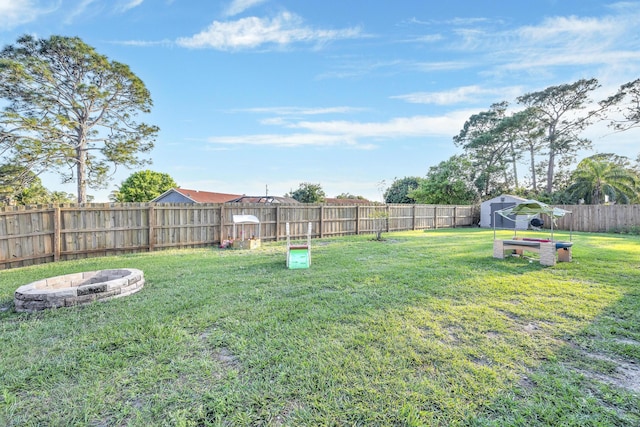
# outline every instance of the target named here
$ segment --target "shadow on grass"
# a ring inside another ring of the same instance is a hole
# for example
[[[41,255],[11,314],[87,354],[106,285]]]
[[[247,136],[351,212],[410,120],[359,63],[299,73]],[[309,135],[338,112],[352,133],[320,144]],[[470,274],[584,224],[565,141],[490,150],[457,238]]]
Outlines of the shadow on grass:
[[[639,294],[635,290],[627,293],[616,303],[608,307],[586,327],[572,334],[558,338],[558,345],[551,356],[540,360],[540,364],[530,367],[512,386],[505,389],[466,419],[464,425],[517,426],[541,425],[620,426],[640,425],[640,346],[638,324],[638,316],[629,314],[640,310]],[[624,323],[634,323],[633,327],[623,327]]]
[[[325,245],[312,245],[312,264],[309,269],[287,270],[281,241],[255,251],[190,250],[78,262],[8,274],[15,280],[36,280],[44,272],[51,276],[76,271],[135,265],[145,271],[146,289],[126,299],[83,308],[25,316],[10,312],[0,313],[2,319],[25,319],[21,324],[3,324],[3,334],[9,344],[0,349],[0,384],[5,400],[0,403],[0,420],[26,424],[48,419],[63,425],[82,419],[94,424],[297,425],[628,425],[638,424],[638,397],[622,386],[602,380],[626,374],[617,362],[640,362],[636,343],[639,339],[638,268],[630,266],[639,253],[610,250],[600,241],[610,237],[580,235],[575,250],[574,263],[546,267],[520,259],[492,259],[492,233],[485,230],[440,230],[430,233],[414,232],[384,234],[391,242],[370,242],[370,235],[331,240]],[[0,305],[11,300],[13,281],[0,278]],[[46,407],[55,401],[68,412]]]

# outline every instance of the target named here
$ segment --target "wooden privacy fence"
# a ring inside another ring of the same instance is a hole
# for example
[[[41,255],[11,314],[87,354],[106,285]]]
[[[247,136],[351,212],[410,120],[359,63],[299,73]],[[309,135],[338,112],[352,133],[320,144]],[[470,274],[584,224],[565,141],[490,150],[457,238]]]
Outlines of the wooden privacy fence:
[[[640,205],[558,205],[560,207],[573,213],[562,218],[557,219],[557,229],[591,232],[626,232],[630,230],[640,228]]]
[[[386,232],[393,231],[472,226],[477,208],[471,206],[417,205],[363,205],[357,206],[317,205],[241,204],[175,204],[129,203],[122,204],[63,205],[6,207],[0,210],[0,269],[4,269],[54,261],[174,248],[209,246],[218,244],[233,235],[233,215],[243,214],[254,215],[260,219],[260,239],[265,240],[279,240],[286,237],[286,222],[290,223],[291,238],[306,237],[308,222],[312,223],[312,238],[374,233],[381,228]]]

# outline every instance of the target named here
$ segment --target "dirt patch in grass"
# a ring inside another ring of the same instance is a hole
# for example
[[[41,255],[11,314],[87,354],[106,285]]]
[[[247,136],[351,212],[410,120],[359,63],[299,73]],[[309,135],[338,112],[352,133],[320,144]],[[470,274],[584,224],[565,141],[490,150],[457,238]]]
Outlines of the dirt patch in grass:
[[[522,319],[521,316],[517,314],[507,310],[501,309],[496,309],[497,312],[503,315],[507,318],[514,321],[519,321]]]
[[[631,345],[640,346],[640,342],[637,341],[632,339],[626,338],[614,338],[612,341],[618,344]]]
[[[581,369],[578,371],[589,378],[595,379],[605,383],[637,393],[640,393],[640,366],[632,362],[619,359],[615,359],[598,353],[586,353],[584,357],[608,362],[615,366],[615,370],[611,375],[607,375],[600,373]]]
[[[304,409],[304,406],[300,402],[294,401],[288,401],[282,412],[275,417],[274,424],[276,426],[280,426],[284,425],[288,422],[290,417],[293,412]]]
[[[532,381],[529,377],[525,376],[524,376],[519,380],[519,385],[522,389],[526,391],[530,391],[533,390],[536,385],[534,381]]]
[[[213,351],[212,356],[222,364],[224,368],[231,369],[239,369],[241,365],[236,356],[232,354],[232,353],[229,349],[222,347],[224,348],[219,348]]]
[[[496,339],[500,337],[500,333],[496,331],[487,331],[485,335],[488,339],[492,340]]]

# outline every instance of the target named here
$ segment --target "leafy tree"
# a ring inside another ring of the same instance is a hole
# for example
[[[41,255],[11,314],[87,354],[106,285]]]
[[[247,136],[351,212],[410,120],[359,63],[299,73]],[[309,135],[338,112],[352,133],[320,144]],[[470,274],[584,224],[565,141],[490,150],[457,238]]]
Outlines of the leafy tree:
[[[632,161],[628,157],[615,154],[616,153],[599,153],[589,157],[593,159],[599,161],[603,161],[612,163],[623,168],[633,169]]]
[[[478,194],[474,187],[474,167],[471,161],[467,156],[461,155],[456,155],[445,161],[441,162],[436,166],[432,166],[427,174],[426,178],[422,180],[418,188],[409,193],[416,203],[427,204],[470,204],[478,201]]]
[[[566,189],[574,200],[583,199],[588,204],[600,204],[605,202],[605,195],[609,196],[610,200],[619,203],[627,203],[638,199],[639,191],[639,180],[637,175],[630,169],[623,167],[619,162],[608,160],[606,155],[595,155],[582,160],[572,175],[573,184]]]
[[[543,91],[528,93],[517,98],[518,102],[532,110],[540,127],[545,130],[545,148],[547,155],[546,190],[549,194],[553,191],[556,168],[562,161],[568,162],[573,161],[577,152],[582,149],[587,149],[591,147],[591,141],[579,137],[580,132],[593,122],[603,108],[598,109],[579,114],[590,101],[589,94],[599,87],[597,79],[581,79],[574,83],[548,87]]]
[[[165,173],[150,171],[152,170],[144,170],[132,174],[120,185],[119,189],[110,195],[111,200],[117,202],[147,202],[152,200],[163,193],[178,186],[171,176]]]
[[[410,192],[418,188],[422,182],[422,178],[413,176],[410,176],[399,179],[396,177],[390,187],[385,190],[383,196],[385,203],[394,204],[414,204],[415,202],[409,195]]]
[[[305,182],[300,184],[298,189],[290,193],[285,195],[285,197],[291,197],[296,200],[302,203],[320,203],[324,201],[326,195],[322,188],[320,184],[314,184]]]
[[[60,192],[50,192],[43,186],[39,177],[22,167],[13,165],[4,165],[0,167],[0,205],[24,205],[35,204],[58,203],[69,203],[71,200],[68,193]]]
[[[366,199],[362,196],[352,195],[349,193],[342,193],[335,197],[338,199],[349,199],[364,200]]]
[[[87,202],[86,188],[105,188],[110,168],[120,165],[135,167],[149,162],[138,158],[137,154],[150,151],[159,128],[134,121],[138,113],[149,113],[152,103],[149,92],[142,81],[125,65],[108,59],[76,37],[53,36],[48,39],[38,39],[28,35],[18,38],[17,44],[5,47],[0,53],[0,98],[6,99],[6,105],[0,113],[0,151],[7,161],[23,166],[38,175],[45,170],[56,170],[62,177],[64,182],[77,182],[77,202]]]
[[[374,210],[369,217],[373,219],[374,227],[376,235],[374,240],[379,241],[383,241],[382,233],[387,230],[388,226],[388,221],[389,215],[388,211],[384,210]]]
[[[492,104],[490,109],[471,116],[465,123],[459,134],[454,137],[454,143],[458,146],[463,148],[469,157],[473,159],[473,166],[477,171],[475,184],[479,192],[484,196],[503,191],[511,183],[513,174],[509,174],[508,165],[514,163],[514,148],[510,137],[506,136],[506,128],[500,127],[506,114],[507,102]]]
[[[532,109],[526,109],[503,118],[497,126],[495,131],[509,144],[508,151],[510,155],[514,180],[514,190],[520,188],[520,183],[517,168],[517,162],[523,158],[526,152],[529,159],[528,169],[530,174],[531,182],[531,189],[535,195],[538,191],[538,170],[541,165],[537,160],[542,147],[544,132],[538,125],[535,119],[535,111]]]
[[[36,177],[35,175],[26,168],[18,166],[14,164],[5,164],[0,166],[0,203],[5,204],[12,204],[20,193],[25,189],[29,187]]]
[[[619,131],[623,131],[640,126],[640,78],[621,86],[616,94],[601,102],[602,107],[608,107],[614,110],[619,116],[612,119],[610,126]]]
[[[60,191],[54,191],[49,193],[49,203],[56,203],[60,204],[67,203],[74,203],[76,197],[72,194]],[[93,201],[93,196],[88,196],[87,199],[88,203]]]
[[[44,204],[50,202],[49,193],[47,190],[42,184],[41,180],[36,177],[31,183],[28,187],[22,189],[19,193],[15,195],[15,203],[19,205]]]

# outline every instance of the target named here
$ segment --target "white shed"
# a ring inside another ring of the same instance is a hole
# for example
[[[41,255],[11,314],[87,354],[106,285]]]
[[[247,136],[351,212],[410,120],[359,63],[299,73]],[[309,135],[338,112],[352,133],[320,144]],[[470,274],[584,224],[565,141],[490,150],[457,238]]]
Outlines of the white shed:
[[[525,216],[515,218],[515,221],[512,221],[499,215],[494,215],[494,212],[498,210],[514,206],[528,200],[518,196],[504,194],[481,203],[480,215],[480,227],[489,228],[494,227],[494,221],[496,221],[495,228],[520,229],[528,229],[528,218]]]

